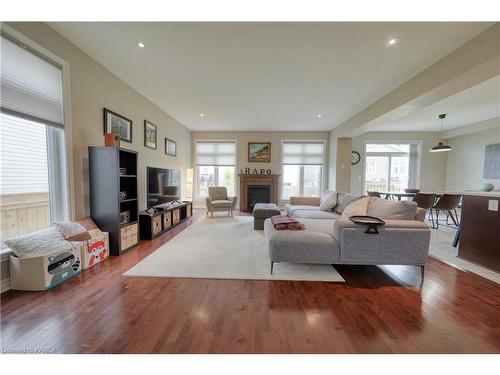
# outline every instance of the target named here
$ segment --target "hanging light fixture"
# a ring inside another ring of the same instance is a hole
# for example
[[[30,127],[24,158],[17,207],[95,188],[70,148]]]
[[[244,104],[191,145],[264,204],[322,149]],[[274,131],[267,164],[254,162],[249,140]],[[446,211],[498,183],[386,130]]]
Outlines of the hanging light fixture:
[[[441,114],[438,116],[441,121],[440,140],[437,145],[434,145],[430,150],[430,152],[442,152],[451,151],[452,149],[452,147],[448,145],[446,145],[441,141],[442,139],[443,125],[443,120],[445,119],[446,115],[447,114]]]

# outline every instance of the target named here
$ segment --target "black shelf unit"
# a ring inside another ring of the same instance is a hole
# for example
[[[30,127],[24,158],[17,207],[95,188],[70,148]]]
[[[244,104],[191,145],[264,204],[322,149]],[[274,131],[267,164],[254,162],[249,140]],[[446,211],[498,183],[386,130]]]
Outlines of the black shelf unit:
[[[157,237],[192,217],[192,201],[184,201],[181,203],[175,203],[162,205],[163,209],[160,211],[149,213],[145,211],[140,213],[139,217],[140,227],[140,239],[151,240]]]
[[[119,255],[135,246],[138,242],[138,186],[137,179],[138,157],[137,152],[114,147],[89,146],[89,153],[90,212],[92,218],[101,230],[109,233],[110,255]],[[121,213],[129,211],[129,218],[126,223],[121,220]],[[127,199],[120,200],[120,195],[122,191],[126,192]],[[120,175],[121,168],[126,168],[126,174]]]

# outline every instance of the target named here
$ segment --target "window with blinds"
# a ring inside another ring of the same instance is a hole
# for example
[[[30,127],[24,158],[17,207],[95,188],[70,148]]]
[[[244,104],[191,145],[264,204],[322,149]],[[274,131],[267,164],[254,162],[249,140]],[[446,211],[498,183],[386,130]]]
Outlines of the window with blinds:
[[[236,141],[195,141],[196,182],[195,197],[201,198],[208,196],[208,188],[212,186],[222,186],[226,187],[230,196],[234,196],[236,192]]]
[[[62,71],[60,67],[17,43],[2,35],[1,40],[1,54],[2,58],[0,82],[1,86],[1,109],[3,113],[36,121],[46,124],[64,127],[63,110]]]
[[[65,141],[62,67],[40,53],[42,49],[36,46],[20,35],[19,39],[26,40],[28,45],[19,43],[6,28],[1,35],[0,118],[0,211],[5,221],[2,225],[0,236],[0,248],[4,247],[3,243],[5,239],[28,233],[51,226],[54,221],[68,221],[70,217]]]
[[[196,142],[196,165],[219,166],[236,166],[236,142]]]
[[[282,146],[283,177],[282,190],[282,199],[286,200],[293,196],[320,196],[323,184],[323,175],[325,154],[325,143],[316,141],[311,142],[283,141]]]

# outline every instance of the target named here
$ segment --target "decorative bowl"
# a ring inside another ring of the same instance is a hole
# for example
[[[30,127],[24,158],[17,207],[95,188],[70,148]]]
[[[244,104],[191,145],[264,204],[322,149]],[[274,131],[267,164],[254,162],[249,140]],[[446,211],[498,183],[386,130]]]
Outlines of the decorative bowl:
[[[407,193],[415,193],[415,194],[420,192],[420,189],[414,188],[408,188],[404,190]]]
[[[483,183],[482,185],[481,183],[480,189],[483,191],[487,191],[487,192],[491,191],[495,188],[493,184],[491,183]]]

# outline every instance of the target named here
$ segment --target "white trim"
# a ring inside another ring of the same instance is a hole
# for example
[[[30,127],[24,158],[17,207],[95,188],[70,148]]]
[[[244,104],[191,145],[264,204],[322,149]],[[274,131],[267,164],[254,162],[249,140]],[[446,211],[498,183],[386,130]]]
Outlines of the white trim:
[[[327,141],[323,139],[314,140],[314,139],[301,140],[299,139],[281,139],[281,150],[280,155],[281,177],[278,185],[279,193],[279,202],[289,202],[290,200],[283,197],[284,168],[283,157],[283,143],[323,143],[323,156],[321,178],[320,195],[325,190],[327,190],[328,181],[327,180],[327,173],[326,171],[328,167],[326,163],[328,159],[327,150]],[[319,163],[315,165],[320,165]]]
[[[66,151],[66,163],[67,187],[69,203],[69,213],[71,220],[75,220],[75,204],[74,200],[75,194],[73,163],[72,125],[70,91],[70,67],[69,63],[39,44],[35,42],[9,25],[2,23],[1,30],[12,38],[27,46],[43,56],[53,61],[61,66],[62,73],[64,126]]]
[[[9,261],[10,257],[11,254],[13,253],[11,249],[7,247],[6,247],[0,250],[0,263],[4,262]]]
[[[362,165],[362,182],[361,189],[362,195],[365,189],[366,167],[366,145],[369,144],[418,144],[419,148],[417,167],[416,186],[419,187],[420,183],[421,170],[423,149],[423,140],[365,140],[363,146],[361,157]],[[381,155],[384,153],[380,153]]]
[[[10,278],[7,278],[0,281],[0,293],[3,293],[9,290],[10,290]]]
[[[12,254],[12,250],[11,249],[6,247],[6,248],[0,250],[0,263],[9,263],[10,261],[10,255]],[[0,280],[0,293],[2,293],[10,289],[10,274],[9,277]]]

